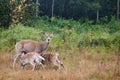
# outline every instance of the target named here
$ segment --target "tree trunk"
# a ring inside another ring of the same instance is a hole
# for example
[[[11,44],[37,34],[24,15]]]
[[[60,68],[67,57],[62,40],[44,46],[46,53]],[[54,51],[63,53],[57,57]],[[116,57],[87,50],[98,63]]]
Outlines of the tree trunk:
[[[54,0],[52,0],[52,14],[51,12],[52,16],[51,17],[55,16],[54,15]]]
[[[98,24],[99,18],[99,10],[97,10],[96,17],[96,21]]]
[[[119,0],[117,0],[117,20],[119,20]]]
[[[36,0],[36,17],[38,17],[39,11],[39,2],[40,1]]]

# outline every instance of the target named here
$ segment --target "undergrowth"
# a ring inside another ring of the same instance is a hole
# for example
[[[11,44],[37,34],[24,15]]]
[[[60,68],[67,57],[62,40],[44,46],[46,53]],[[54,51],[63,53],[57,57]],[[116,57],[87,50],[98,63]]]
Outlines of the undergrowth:
[[[20,24],[13,25],[7,29],[0,28],[0,50],[6,51],[4,50],[10,50],[14,48],[15,43],[21,40],[26,39],[30,39],[35,40],[41,42],[45,40],[45,39],[42,34],[42,32],[45,32],[49,34],[49,33],[54,32],[55,34],[55,36],[52,41],[51,41],[49,50],[59,51],[63,51],[64,52],[67,50],[77,50],[77,52],[84,48],[94,49],[96,50],[103,49],[103,51],[106,51],[117,50],[120,44],[120,26],[120,22],[117,21],[113,19],[107,24],[93,24],[88,22],[84,23],[82,23],[79,21],[75,21],[71,19],[72,20],[67,20],[59,18],[60,19],[53,17],[55,18],[50,19],[46,17],[47,18],[40,18],[36,20],[33,23],[31,22],[30,21],[22,24],[18,23]]]

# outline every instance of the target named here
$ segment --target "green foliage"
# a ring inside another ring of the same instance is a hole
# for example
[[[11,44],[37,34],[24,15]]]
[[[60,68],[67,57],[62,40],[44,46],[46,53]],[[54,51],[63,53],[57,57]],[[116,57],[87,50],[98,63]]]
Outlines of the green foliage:
[[[41,39],[40,35],[41,31],[42,30],[33,29],[35,28],[26,27],[20,24],[14,26],[12,26],[7,30],[2,31],[0,35],[1,39],[0,40],[0,46],[1,44],[0,49],[6,49],[10,48],[10,49],[14,48],[15,43],[23,39],[32,39],[40,41]]]
[[[42,34],[41,36],[41,32],[46,32],[48,33],[55,32],[55,36],[51,42],[49,49],[50,50],[52,50],[59,51],[59,50],[64,52],[66,50],[73,50],[74,53],[74,50],[78,50],[78,52],[81,48],[88,47],[92,49],[92,48],[96,48],[98,47],[107,51],[113,50],[117,50],[120,44],[120,28],[119,26],[120,22],[116,21],[113,18],[109,24],[100,24],[92,25],[90,21],[83,24],[79,21],[75,21],[71,19],[72,20],[66,20],[61,18],[57,18],[53,17],[54,18],[50,19],[47,17],[42,17],[38,19],[37,18],[35,22],[34,20],[33,23],[34,27],[25,26],[21,24],[19,24],[12,26],[8,29],[7,30],[1,29],[0,36],[1,37],[0,42],[0,49],[3,49],[14,48],[15,43],[21,40],[26,39],[31,39],[42,42],[45,38],[43,38]]]

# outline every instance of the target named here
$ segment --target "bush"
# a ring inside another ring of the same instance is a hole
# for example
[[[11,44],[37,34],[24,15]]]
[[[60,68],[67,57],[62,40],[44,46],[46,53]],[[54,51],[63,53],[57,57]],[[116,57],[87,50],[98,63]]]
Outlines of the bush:
[[[106,50],[117,50],[120,44],[120,39],[119,35],[120,31],[120,27],[119,26],[120,22],[116,21],[112,19],[110,23],[109,21],[109,24],[95,24],[97,25],[90,24],[87,22],[83,24],[82,25],[80,21],[75,21],[71,19],[72,20],[67,20],[60,18],[55,18],[49,19],[48,17],[44,17],[36,20],[37,21],[33,23],[34,27],[25,26],[21,24],[19,24],[12,26],[8,29],[7,30],[1,29],[0,36],[1,37],[0,42],[0,49],[3,49],[14,48],[15,43],[23,39],[31,39],[42,42],[44,38],[43,37],[41,34],[41,32],[46,32],[48,33],[55,32],[55,39],[54,37],[50,45],[49,50],[53,50],[53,49],[57,51],[61,50],[65,51],[66,50],[73,50],[80,49],[86,47],[93,48],[98,47],[102,48]],[[32,24],[31,22],[30,24]]]

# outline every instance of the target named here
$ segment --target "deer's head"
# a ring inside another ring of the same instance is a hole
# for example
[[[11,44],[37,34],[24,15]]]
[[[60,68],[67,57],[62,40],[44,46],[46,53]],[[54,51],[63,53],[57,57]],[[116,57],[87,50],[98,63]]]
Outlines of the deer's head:
[[[50,34],[48,34],[44,32],[42,33],[44,34],[46,38],[46,42],[49,43],[54,36],[54,33]]]

